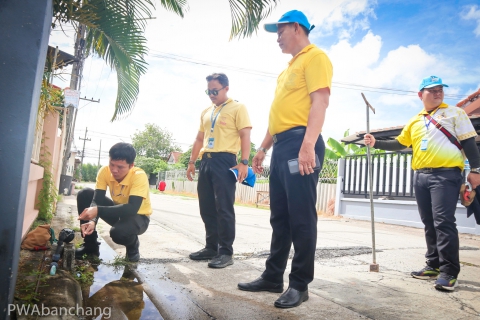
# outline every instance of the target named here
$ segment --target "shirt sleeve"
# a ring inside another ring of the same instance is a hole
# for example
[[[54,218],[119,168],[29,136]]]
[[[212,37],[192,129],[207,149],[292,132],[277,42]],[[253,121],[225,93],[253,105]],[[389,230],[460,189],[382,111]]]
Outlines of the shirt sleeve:
[[[307,89],[309,94],[319,89],[323,88],[327,88],[331,89],[332,78],[333,74],[333,68],[330,60],[325,53],[322,52],[312,57],[305,67],[305,78]]]
[[[146,174],[143,170],[137,170],[132,178],[132,187],[131,187],[129,196],[138,196],[143,198],[147,198],[149,191],[149,185],[148,178]]]
[[[396,139],[397,139],[399,143],[407,147],[411,146],[412,145],[411,132],[412,118],[405,126],[400,134]]]
[[[456,137],[460,140],[464,140],[469,138],[476,137],[477,135],[476,131],[467,115],[463,109],[457,108],[456,113],[457,111],[457,116],[455,120],[455,129],[454,127]]]
[[[108,173],[107,166],[103,166],[99,171],[97,175],[95,189],[104,190],[106,191],[107,189],[107,185]]]
[[[252,127],[249,116],[246,106],[242,104],[239,108],[237,112],[235,122],[237,130],[240,130],[248,127]]]
[[[200,117],[200,125],[198,131],[201,132],[205,132],[204,124],[204,120],[203,120],[206,113],[209,109],[208,107],[207,109],[203,110]]]

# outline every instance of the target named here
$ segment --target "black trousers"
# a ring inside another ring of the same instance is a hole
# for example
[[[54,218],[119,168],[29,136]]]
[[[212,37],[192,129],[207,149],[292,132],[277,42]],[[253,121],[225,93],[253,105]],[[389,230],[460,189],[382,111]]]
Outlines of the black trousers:
[[[123,218],[115,217],[101,218],[112,227],[110,230],[110,236],[115,243],[126,246],[127,247],[135,244],[139,235],[143,234],[148,228],[150,220],[148,216],[137,214]],[[94,194],[94,190],[90,188],[85,188],[77,193],[77,208],[79,216],[86,208],[90,207]],[[105,197],[104,202],[96,204],[99,206],[113,206],[114,204],[112,200],[106,197]],[[81,220],[81,225],[89,221]]]
[[[459,254],[459,241],[458,232],[456,225],[455,211],[463,178],[459,169],[452,171],[443,171],[432,173],[415,173],[414,182],[414,189],[421,219],[424,225],[426,244],[427,244],[426,261],[427,265],[436,268],[440,268],[440,271],[448,274],[452,276],[457,277],[460,271]]]
[[[229,169],[234,167],[237,163],[235,154],[220,152],[216,153],[204,153],[201,161],[197,187],[199,202],[200,214],[205,226],[206,236],[206,248],[212,249],[221,254],[233,255],[233,244],[235,237],[235,216],[234,207],[236,184],[236,180],[234,174]]]
[[[299,151],[304,138],[305,131],[303,127],[294,128],[277,135],[277,141],[274,145],[270,168],[271,168],[269,185],[270,189],[270,207],[271,213],[270,222],[273,230],[271,243],[270,254],[266,262],[266,268],[262,275],[265,280],[277,283],[282,283],[292,243],[294,247],[294,253],[289,280],[289,286],[300,291],[306,290],[314,275],[314,265],[317,235],[317,216],[316,205],[317,193],[316,189],[320,170],[316,170],[313,174],[301,176],[300,174],[291,175],[287,164],[288,160],[298,158]],[[323,165],[325,147],[322,136],[319,136],[315,146],[315,151]]]

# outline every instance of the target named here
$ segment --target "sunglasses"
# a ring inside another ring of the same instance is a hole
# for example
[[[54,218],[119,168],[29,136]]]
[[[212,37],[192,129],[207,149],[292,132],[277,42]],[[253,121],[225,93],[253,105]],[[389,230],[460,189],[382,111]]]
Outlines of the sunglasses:
[[[209,95],[217,96],[219,92],[220,91],[224,89],[226,87],[221,87],[223,88],[216,90],[218,89],[208,90],[209,89],[205,90],[205,92],[208,96]]]
[[[434,89],[426,88],[425,90],[429,92],[430,93],[435,94],[439,93],[438,94],[445,92],[443,90],[443,88]]]

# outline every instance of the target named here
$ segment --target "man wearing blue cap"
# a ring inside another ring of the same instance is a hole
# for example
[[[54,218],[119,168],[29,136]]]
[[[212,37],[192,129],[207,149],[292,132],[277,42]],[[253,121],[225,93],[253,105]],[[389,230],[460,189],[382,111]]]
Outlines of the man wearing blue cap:
[[[271,160],[269,181],[272,236],[270,252],[265,269],[261,277],[251,282],[238,284],[239,289],[249,291],[283,292],[283,278],[292,244],[295,251],[289,276],[289,287],[274,303],[275,307],[284,308],[296,307],[308,299],[308,284],[313,280],[317,232],[316,191],[321,163],[317,167],[316,156],[323,162],[325,147],[321,134],[326,112],[329,102],[331,83],[333,71],[331,62],[324,52],[309,42],[308,34],[314,28],[302,12],[294,10],[284,14],[278,22],[266,24],[265,28],[267,32],[277,33],[277,41],[283,53],[292,55],[289,65],[278,77],[276,90],[269,117],[269,127],[265,137],[253,160],[253,169],[258,173],[262,171],[262,163],[269,148],[274,146]],[[288,161],[297,158],[298,162],[293,169],[300,174],[290,174]]]
[[[427,248],[426,256],[426,266],[421,270],[412,272],[411,276],[418,279],[432,279],[437,278],[434,285],[436,289],[441,290],[453,291],[458,284],[457,279],[460,270],[459,253],[459,239],[455,221],[455,213],[460,189],[463,181],[462,172],[464,165],[464,159],[462,149],[472,168],[467,178],[474,188],[480,184],[480,154],[475,142],[476,132],[470,120],[462,108],[447,105],[443,102],[444,94],[444,87],[448,87],[438,76],[431,76],[423,79],[420,85],[418,95],[425,107],[407,123],[398,137],[392,141],[378,141],[370,134],[366,134],[364,138],[365,144],[381,149],[393,151],[398,151],[411,146],[413,151],[412,168],[415,172],[414,181],[414,190],[420,216],[424,225]]]

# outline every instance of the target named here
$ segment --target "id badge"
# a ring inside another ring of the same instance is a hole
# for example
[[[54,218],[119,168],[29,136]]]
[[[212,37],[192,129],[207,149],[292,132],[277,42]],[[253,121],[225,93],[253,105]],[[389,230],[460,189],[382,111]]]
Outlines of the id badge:
[[[208,142],[207,148],[209,149],[213,149],[214,147],[214,138],[210,138],[209,137]]]
[[[428,139],[425,138],[421,140],[421,151],[427,151],[428,145]]]

